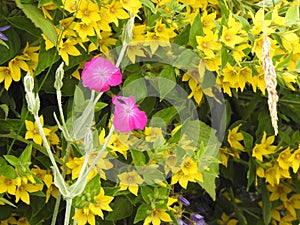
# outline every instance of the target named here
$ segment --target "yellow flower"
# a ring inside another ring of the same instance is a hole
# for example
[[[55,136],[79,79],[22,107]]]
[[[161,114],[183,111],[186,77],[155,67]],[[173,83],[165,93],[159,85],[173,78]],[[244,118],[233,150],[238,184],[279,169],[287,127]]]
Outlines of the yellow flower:
[[[239,33],[239,28],[237,27],[227,28],[229,27],[223,26],[222,33],[221,37],[220,37],[222,42],[227,46],[233,49],[234,49],[235,45],[237,45],[243,42],[244,40]]]
[[[221,163],[226,167],[227,167],[228,161],[230,157],[239,159],[240,157],[240,153],[237,149],[237,152],[235,149],[229,148],[220,148],[219,151],[220,151],[220,155]]]
[[[56,133],[54,133],[58,130],[58,126],[51,126],[53,127],[48,127],[48,128],[50,131],[49,135],[47,137],[48,142],[49,140],[50,145],[59,145],[60,141],[60,140]]]
[[[75,24],[74,29],[82,40],[83,42],[88,41],[87,36],[95,36],[94,26],[95,27],[96,27],[96,23],[94,22],[88,22],[90,23],[84,22],[80,22]]]
[[[129,18],[129,17],[128,13],[124,10],[121,3],[117,1],[114,0],[108,7],[107,15],[109,22],[113,22],[118,28],[118,19],[125,19]]]
[[[17,187],[16,194],[15,193],[16,199],[16,203],[21,199],[22,201],[28,205],[30,204],[30,198],[29,193],[38,192],[36,191],[41,191],[43,188],[43,184],[29,184],[23,183]]]
[[[217,221],[219,223],[217,224],[224,225],[234,225],[238,224],[238,220],[231,218],[227,215],[227,214],[223,213],[222,212],[221,219]]]
[[[255,41],[252,49],[252,53],[256,53],[255,54],[258,58],[260,61],[262,58],[262,48],[264,40],[264,37],[262,36],[259,38],[255,39]],[[271,42],[270,53],[270,55],[271,59],[274,55],[275,51],[278,47],[277,45],[276,47],[276,43],[273,39],[269,38]]]
[[[191,92],[188,97],[188,98],[192,98],[193,97],[199,106],[203,98],[203,91],[201,87],[201,77],[199,77],[199,74],[197,70],[196,69],[194,73],[194,71],[189,71],[183,75],[182,80],[183,81],[188,81],[189,86],[191,90]]]
[[[31,48],[27,42],[26,45],[23,51],[23,55],[26,59],[26,62],[29,70],[33,75],[33,71],[36,67],[38,63],[38,55],[40,55],[36,52],[41,48],[38,46],[32,47]]]
[[[292,166],[294,174],[295,172],[296,174],[300,166],[300,145],[299,145],[297,150],[294,152],[293,153],[289,158],[288,161]]]
[[[73,180],[79,177],[80,172],[83,164],[84,162],[84,156],[80,158],[75,157],[66,163],[67,166],[70,170],[71,168],[72,177],[71,175],[72,180]],[[96,168],[93,168],[89,174],[88,177],[89,180],[93,178],[96,174]]]
[[[283,202],[284,204],[284,206],[293,217],[296,217],[296,209],[300,209],[300,194],[295,194],[287,200]]]
[[[26,217],[23,217],[19,218],[16,224],[19,225],[31,225]]]
[[[59,45],[59,54],[62,58],[64,62],[65,62],[68,67],[69,63],[69,55],[74,56],[79,56],[81,54],[80,52],[75,46],[77,43],[77,41],[73,41],[69,39],[64,42],[61,42]]]
[[[132,42],[140,42],[145,40],[145,35],[146,25],[136,25],[133,27],[132,34]]]
[[[6,192],[12,195],[15,195],[16,193],[16,180],[2,176],[0,176],[0,193],[4,193]]]
[[[165,38],[167,39],[172,38],[176,36],[176,33],[175,33],[173,28],[167,28],[165,24],[162,23],[162,19],[158,20],[160,21],[156,21],[156,23],[154,27],[154,29],[156,36]]]
[[[77,19],[78,18],[82,20],[81,21],[88,24],[94,21],[96,21],[100,20],[100,16],[98,13],[99,9],[97,4],[92,2],[93,1],[81,1],[79,7],[79,9],[75,15]]]
[[[132,44],[128,46],[127,49],[126,53],[128,57],[133,64],[135,63],[136,56],[145,57],[147,56],[145,55],[143,50],[142,49],[139,44]]]
[[[146,141],[150,142],[154,142],[159,139],[161,140],[165,140],[164,139],[162,132],[162,129],[157,127],[147,127],[144,129],[144,133],[146,137],[145,136]]]
[[[92,41],[88,48],[89,53],[90,52],[98,49],[99,48],[102,53],[105,53],[109,51],[109,46],[114,45],[115,45],[117,41],[118,40],[111,37],[112,33],[110,32],[105,31],[101,32],[97,38],[97,45],[95,45]]]
[[[7,91],[8,90],[12,82],[12,80],[17,81],[19,81],[21,77],[21,74],[14,74],[10,67],[0,67],[0,82],[1,84],[4,80],[4,87]],[[20,75],[19,77],[17,76]]]
[[[125,190],[127,189],[132,193],[137,196],[138,191],[139,187],[143,182],[143,180],[141,176],[135,171],[130,171],[132,172],[125,172],[119,175],[118,176],[118,177],[120,181],[120,190]]]
[[[160,225],[161,223],[161,221],[166,222],[172,222],[172,220],[170,216],[165,210],[161,209],[154,209],[153,211],[152,209],[151,215],[146,218],[143,224],[146,225],[150,224],[152,222],[153,225]]]
[[[129,145],[126,143],[128,143],[129,135],[120,133],[122,134],[113,133],[113,134],[110,139],[108,144],[108,148],[110,148],[112,153],[116,155],[116,151],[117,152],[121,153],[127,160],[127,153],[129,149]],[[105,130],[103,128],[99,136],[99,142],[103,145],[105,142],[106,138],[104,138],[105,134]]]
[[[280,183],[280,184],[274,186],[268,185],[267,188],[271,193],[270,197],[270,201],[275,201],[279,199],[284,202],[285,201],[287,200],[287,196],[291,191],[292,193],[292,189],[285,185]]]
[[[53,20],[52,16],[51,15],[48,11],[49,10],[53,10],[57,9],[57,6],[54,4],[56,3],[50,2],[47,3],[42,5],[42,7],[41,7],[45,18],[48,18],[49,20]]]
[[[79,5],[81,2],[81,0],[64,0],[63,4],[64,2],[63,8],[71,13],[73,13],[77,11],[78,11],[79,7]]]
[[[89,206],[90,211],[95,215],[97,215],[101,217],[102,219],[104,218],[104,214],[103,214],[102,210],[108,211],[112,211],[111,207],[109,205],[114,198],[115,197],[107,196],[105,195],[103,187],[102,189],[101,187],[100,192],[96,197],[95,195],[94,200],[98,203],[91,203]]]
[[[170,43],[168,38],[157,36],[155,33],[151,32],[147,32],[146,35],[146,40],[144,44],[144,46],[150,46],[151,53],[154,54],[160,45],[161,46],[163,47],[170,46]]]
[[[281,168],[285,170],[289,169],[290,165],[290,162],[288,161],[291,156],[291,151],[289,146],[288,148],[287,148],[280,153],[276,160]]]
[[[134,15],[137,16],[137,14],[139,10],[142,6],[141,2],[138,0],[120,0],[121,3],[123,7],[124,8],[130,12]]]
[[[21,77],[21,69],[25,71],[28,71],[28,66],[25,61],[26,61],[26,57],[22,56],[17,56],[10,60],[9,65],[10,70],[14,77],[18,78]]]
[[[253,25],[254,25],[251,30],[251,32],[253,35],[257,35],[263,32],[263,25],[265,25],[267,33],[270,34],[268,33],[274,32],[270,27],[269,29],[271,21],[270,20],[263,19],[264,15],[264,12],[262,8],[258,10],[255,15],[251,12],[250,13],[251,16],[253,21]],[[264,20],[264,22],[262,21]]]
[[[42,145],[43,141],[38,129],[38,127],[36,123],[31,121],[25,120],[25,124],[27,131],[25,135],[25,139],[33,139],[34,142],[40,145]],[[46,136],[48,136],[50,134],[51,130],[47,128],[43,128],[43,130]],[[42,126],[44,125],[44,120],[42,115],[41,114],[40,119]]]
[[[214,21],[216,18],[216,12],[213,12],[208,14],[206,10],[204,10],[204,11],[201,15],[202,28],[203,28],[204,33],[206,33],[212,31],[216,26],[214,22]]]
[[[182,187],[186,189],[188,184],[188,182],[196,182],[196,180],[201,181],[203,181],[203,177],[200,171],[199,171],[197,163],[192,159],[191,158],[188,158],[184,159],[180,166],[180,170],[176,169],[178,171],[172,171],[176,173],[172,175],[171,184],[174,184],[178,182]]]
[[[78,224],[79,225],[86,225],[84,224],[89,223],[91,225],[95,225],[95,216],[92,211],[88,208],[84,208],[82,209],[77,209],[74,214],[73,219],[76,219]]]
[[[205,33],[207,34],[203,37],[201,36],[196,36],[197,46],[197,48],[203,52],[207,58],[214,58],[215,56],[215,54],[213,50],[219,51],[220,50],[222,46],[217,40],[218,40],[218,36],[217,33],[213,33],[213,32],[209,30]]]
[[[227,140],[231,147],[241,150],[245,149],[244,148],[244,146],[239,142],[242,141],[244,139],[243,134],[240,132],[238,132],[239,128],[243,125],[241,124],[237,126],[231,130],[230,128],[228,131],[228,135]]]
[[[263,136],[260,144],[256,144],[253,149],[252,152],[252,157],[255,157],[257,160],[262,161],[263,161],[263,156],[267,155],[272,154],[274,153],[276,148],[278,148],[274,145],[271,144],[275,141],[275,137],[274,135],[267,138],[267,135],[265,131],[263,134]]]
[[[257,75],[250,77],[248,81],[252,86],[253,91],[256,92],[257,88],[264,94],[265,94],[265,89],[266,89],[265,85],[264,74],[263,70],[261,66],[260,66],[256,68],[258,73]]]

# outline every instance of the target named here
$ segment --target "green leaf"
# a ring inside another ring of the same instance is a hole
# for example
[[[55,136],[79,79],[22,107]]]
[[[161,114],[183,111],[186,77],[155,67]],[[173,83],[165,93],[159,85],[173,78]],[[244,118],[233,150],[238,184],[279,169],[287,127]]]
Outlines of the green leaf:
[[[253,138],[251,134],[250,136],[250,134],[246,132],[241,130],[240,132],[242,133],[244,138],[243,143],[244,141],[245,150],[249,153],[253,152],[252,151],[253,143]]]
[[[35,5],[31,4],[22,4],[21,0],[17,0],[15,1],[17,5],[25,14],[35,25],[36,27],[40,28],[50,41],[56,46],[57,44],[57,34],[54,26],[51,21],[45,18],[42,13]]]
[[[19,165],[19,160],[16,156],[10,155],[4,155],[4,157],[12,166],[16,166]]]
[[[248,21],[248,20],[241,16],[234,14],[233,15],[234,17],[239,20],[239,21],[243,26],[243,31],[244,29],[247,33],[249,31],[251,27]]]
[[[108,214],[105,219],[111,221],[115,221],[123,219],[131,215],[133,211],[133,207],[129,200],[125,197],[123,196],[119,196],[115,198],[113,203],[111,204],[111,208],[114,210]]]
[[[251,158],[250,157],[248,164],[247,179],[247,191],[248,191],[255,180],[256,178],[256,171],[255,160],[254,160]]]
[[[267,189],[266,184],[265,182],[261,182],[262,202],[263,205],[262,206],[263,219],[265,224],[266,225],[270,224],[271,220],[271,213],[272,205],[270,199],[270,194],[268,190]]]
[[[164,68],[161,72],[158,79],[158,85],[160,97],[161,100],[165,98],[168,93],[171,92],[176,85],[176,80],[174,68],[171,66],[169,65],[165,67]]]
[[[178,113],[177,109],[173,106],[170,107],[166,108],[165,108],[155,113],[152,117],[152,119],[158,118],[162,119],[165,123],[164,125],[169,125],[174,118],[177,114]],[[154,126],[160,127],[162,124],[161,125],[158,120],[158,123],[159,124],[152,124],[152,126],[156,127]]]
[[[146,161],[144,153],[140,151],[132,149],[130,149],[131,154],[133,159],[133,164],[136,166],[144,166],[145,164],[145,159]]]
[[[140,0],[143,5],[150,9],[150,10],[154,15],[156,13],[157,9],[156,9],[154,4],[149,0]]]
[[[18,28],[19,29],[29,33],[30,34],[36,37],[40,38],[41,36],[41,30],[34,26],[34,25],[27,17],[23,16],[13,16],[6,19],[13,25],[13,26]]]
[[[18,207],[16,206],[12,203],[6,199],[2,197],[0,197],[0,201],[4,202],[4,203],[13,207]]]
[[[135,216],[134,223],[134,224],[146,219],[146,217],[150,214],[148,213],[152,211],[151,210],[150,206],[143,204],[141,205],[140,205]]]
[[[7,119],[9,111],[9,107],[5,104],[1,104],[0,107],[1,111],[2,110],[4,114],[4,119]]]
[[[58,56],[56,48],[52,48],[47,51],[46,52],[45,46],[45,42],[42,42],[40,49],[38,58],[38,62],[37,67],[34,72],[36,77],[38,75],[47,68],[52,65],[58,61],[60,57]]]
[[[203,36],[204,33],[203,32],[202,24],[200,14],[198,13],[195,17],[192,25],[190,30],[189,41],[192,47],[196,48],[197,45],[196,36]]]
[[[187,45],[187,44],[189,40],[190,30],[191,26],[189,25],[185,27],[180,34],[175,37],[174,42],[176,44],[181,45],[179,46],[183,46]]]
[[[32,144],[29,144],[24,150],[20,156],[19,159],[21,163],[26,163],[31,162],[31,156],[32,148]]]
[[[3,165],[5,166],[1,166],[0,169],[0,173],[1,175],[11,179],[15,179],[17,176],[15,169],[12,166],[8,165]]]
[[[202,182],[198,181],[198,182],[201,186],[210,196],[214,201],[216,198],[216,185],[215,180],[219,173],[219,164],[215,162],[216,163],[211,163],[209,167],[206,170],[202,171],[203,179],[203,181]]]
[[[148,186],[141,186],[140,191],[141,189],[141,194],[144,201],[148,203],[151,203],[152,200],[154,195],[152,188],[151,188]]]
[[[293,5],[295,6],[290,6],[287,11],[286,13],[285,20],[286,24],[289,25],[293,25],[299,23],[299,18],[300,20],[299,13],[299,6],[297,5]]]
[[[0,53],[1,51],[0,58],[0,65],[3,64],[12,58],[17,54],[20,49],[21,44],[19,36],[17,32],[12,28],[9,29],[5,31],[5,35],[7,36],[8,40],[6,43],[7,44],[9,48],[5,47],[7,46],[0,45]]]
[[[137,103],[141,102],[146,96],[147,98],[147,87],[145,81],[145,80],[141,75],[135,74],[136,75],[131,75],[125,80],[122,91],[123,96],[127,97],[132,96],[134,96]]]
[[[282,62],[278,63],[278,66],[277,64],[276,69],[282,68],[286,68],[288,65],[293,55],[293,51],[290,52],[290,53]]]
[[[173,64],[174,67],[181,68],[187,68],[187,69],[191,68],[191,64],[192,66],[194,62],[196,65],[197,61],[199,64],[199,57],[196,53],[189,49],[187,49],[180,52],[180,55],[176,56],[176,59],[174,63]]]
[[[1,39],[0,40],[0,45],[5,46],[8,50],[9,48],[9,47],[6,43],[6,42]]]

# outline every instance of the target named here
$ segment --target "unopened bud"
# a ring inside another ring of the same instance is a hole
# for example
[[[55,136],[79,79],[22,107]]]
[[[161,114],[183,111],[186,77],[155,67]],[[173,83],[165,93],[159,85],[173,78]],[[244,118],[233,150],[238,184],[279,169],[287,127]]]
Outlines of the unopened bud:
[[[64,75],[64,71],[63,66],[64,66],[64,62],[63,61],[57,69],[56,72],[54,85],[55,89],[60,90],[62,88],[63,84],[62,80],[63,80]]]
[[[24,85],[26,93],[32,92],[34,88],[34,80],[33,78],[30,74],[30,72],[27,72],[26,76],[24,78]]]

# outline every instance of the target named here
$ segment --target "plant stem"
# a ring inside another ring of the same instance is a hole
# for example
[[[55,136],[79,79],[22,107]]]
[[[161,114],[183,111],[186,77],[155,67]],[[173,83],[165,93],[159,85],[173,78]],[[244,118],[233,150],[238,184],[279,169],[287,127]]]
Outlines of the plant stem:
[[[73,200],[72,198],[68,198],[67,200],[66,198],[66,209],[65,216],[64,225],[69,225],[70,216],[71,212],[72,200]]]
[[[66,124],[63,111],[62,106],[61,98],[62,98],[61,90],[56,90],[57,97],[58,107],[60,115],[61,121],[62,121],[62,125],[64,129],[64,130],[66,133],[67,137],[65,137],[68,141],[70,137]]]
[[[109,133],[104,144],[101,149],[98,153],[96,157],[90,166],[86,171],[83,176],[88,176],[88,175],[95,166],[97,162],[106,148],[107,148],[107,146],[110,140],[114,130],[114,126],[112,125],[110,129]]]
[[[58,192],[58,193],[54,209],[52,218],[51,223],[51,225],[55,225],[56,223],[57,218],[59,210],[60,203],[61,199],[61,195],[62,196],[60,192]]]

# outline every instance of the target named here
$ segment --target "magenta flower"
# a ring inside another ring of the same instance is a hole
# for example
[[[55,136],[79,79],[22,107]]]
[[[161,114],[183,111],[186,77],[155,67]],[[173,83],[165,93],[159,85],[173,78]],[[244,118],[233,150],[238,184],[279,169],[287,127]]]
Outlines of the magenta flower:
[[[147,121],[147,117],[145,112],[139,110],[138,106],[136,104],[135,100],[133,96],[128,97],[118,96],[114,96],[112,100],[115,106],[113,122],[114,127],[118,130],[122,132],[129,132],[135,129],[143,129],[146,125]]]
[[[111,61],[105,59],[100,57],[95,57],[90,61],[86,63],[81,75],[83,85],[87,87],[92,90],[94,90],[100,92],[104,92],[109,90],[110,86],[115,86],[121,83],[122,81],[122,75],[120,71],[120,69],[113,65]]]

